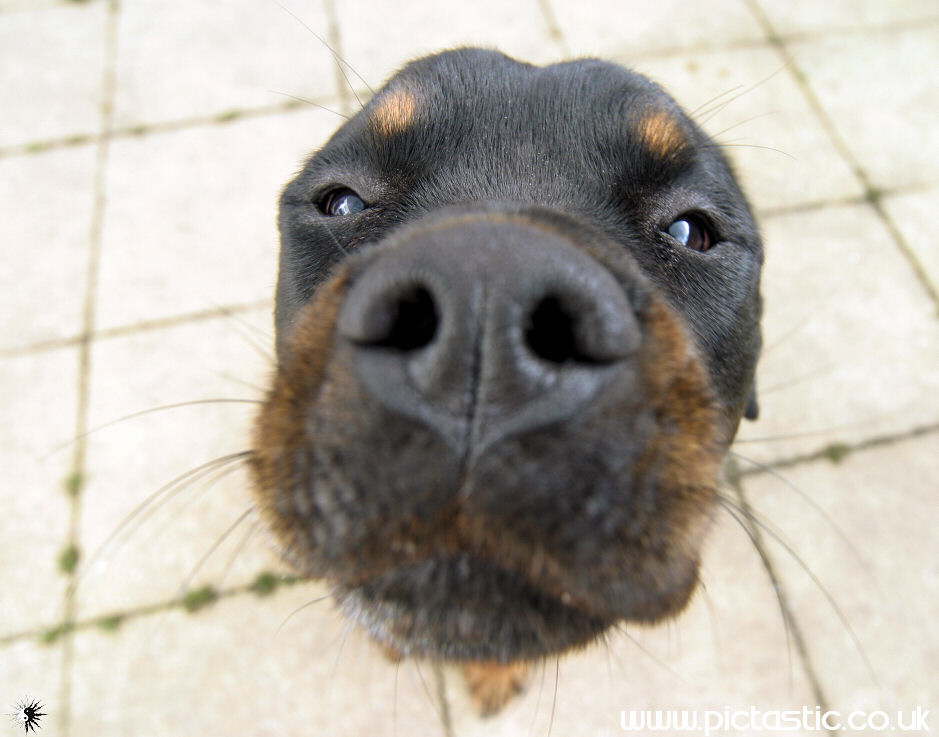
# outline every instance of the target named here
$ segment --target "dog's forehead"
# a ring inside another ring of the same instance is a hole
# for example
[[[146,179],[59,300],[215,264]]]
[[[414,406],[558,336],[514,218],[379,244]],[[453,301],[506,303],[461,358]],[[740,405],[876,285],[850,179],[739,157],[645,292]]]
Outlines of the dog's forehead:
[[[632,169],[647,168],[661,175],[682,168],[699,151],[695,126],[666,92],[645,77],[618,65],[595,59],[581,59],[541,67],[514,60],[498,52],[475,49],[461,49],[425,57],[406,66],[386,83],[337,138],[336,143],[355,158],[357,149],[367,148],[371,162],[383,170],[420,166],[422,157],[433,149],[433,164],[438,166],[445,151],[445,160],[456,167],[466,159],[476,171],[481,158],[498,162],[524,164],[537,157],[562,166],[592,164],[614,170],[620,162]],[[368,137],[368,146],[361,147],[361,137]]]

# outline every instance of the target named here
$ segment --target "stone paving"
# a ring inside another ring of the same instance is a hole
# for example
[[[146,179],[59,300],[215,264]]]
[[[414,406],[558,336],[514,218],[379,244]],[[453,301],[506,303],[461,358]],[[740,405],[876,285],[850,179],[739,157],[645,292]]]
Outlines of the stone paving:
[[[939,247],[931,225],[939,206],[939,10],[933,0],[793,2],[745,0],[635,2],[323,0],[0,0],[0,227],[3,325],[0,341],[0,466],[7,471],[0,493],[0,711],[29,694],[47,706],[43,733],[64,737],[127,735],[621,735],[620,711],[651,708],[884,709],[939,708],[939,481]],[[739,97],[704,124],[729,150],[754,201],[766,237],[766,353],[760,367],[762,418],[743,427],[728,472],[728,491],[761,522],[745,526],[723,514],[708,543],[702,571],[706,586],[679,620],[658,629],[632,628],[597,647],[545,664],[527,693],[494,720],[475,717],[456,673],[424,663],[389,664],[323,600],[319,584],[288,580],[250,519],[225,536],[251,503],[244,473],[237,467],[207,467],[152,515],[140,515],[113,534],[147,495],[210,459],[245,449],[253,405],[235,402],[192,404],[111,421],[155,407],[216,398],[257,399],[269,373],[277,190],[337,124],[337,116],[295,98],[348,113],[369,89],[334,60],[317,35],[344,56],[373,88],[407,58],[456,44],[483,44],[537,63],[595,54],[630,65],[662,82],[690,110],[731,89]]]

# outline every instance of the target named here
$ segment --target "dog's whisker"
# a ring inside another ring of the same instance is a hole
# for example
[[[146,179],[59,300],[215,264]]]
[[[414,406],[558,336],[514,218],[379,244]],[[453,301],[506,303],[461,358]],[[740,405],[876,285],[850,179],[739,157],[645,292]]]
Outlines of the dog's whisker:
[[[540,661],[540,672],[539,687],[534,711],[529,729],[529,737],[534,734],[534,730],[537,719],[540,712],[540,707],[542,699],[545,680],[546,667],[546,659],[542,658]]]
[[[785,69],[784,65],[778,68],[769,75],[743,90],[729,99],[724,101],[712,109],[704,116],[698,120],[698,123],[703,126],[730,105],[741,98],[767,83]]]
[[[318,603],[322,602],[330,598],[332,594],[326,594],[306,602],[289,613],[279,625],[275,631],[274,637],[278,637],[281,631],[295,615]]]
[[[219,482],[226,477],[241,470],[243,466],[235,464],[215,469],[196,479],[190,479],[183,485],[175,495],[176,496],[202,482],[202,486],[196,492],[189,494],[183,503],[166,521],[140,542],[141,547],[146,548],[151,541],[159,539],[166,530],[170,526],[193,504],[202,499]],[[142,530],[145,525],[163,509],[168,507],[173,497],[167,497],[156,502],[145,512],[141,516],[133,528],[129,528],[125,537],[125,541],[129,541]]]
[[[838,367],[834,364],[829,364],[789,380],[770,385],[766,387],[760,386],[760,393],[762,397],[782,390],[791,388],[803,384],[807,381],[828,374]]]
[[[700,112],[701,115],[706,115],[710,106],[722,98],[735,92],[743,87],[743,85],[737,85],[719,94],[714,96],[697,107],[693,109],[688,113],[689,117],[697,120],[697,116]]]
[[[347,120],[350,119],[350,116],[338,111],[318,103],[307,98],[282,91],[276,90],[269,90],[269,92],[295,100],[317,108],[333,114]]]
[[[784,628],[790,684],[792,679],[793,667],[792,649],[793,627],[792,614],[774,567],[760,543],[754,531],[739,517],[737,513],[746,515],[748,519],[753,519],[752,513],[733,500],[728,497],[718,494],[717,498],[726,511],[738,524],[747,536],[753,548],[756,552],[763,568],[766,573],[775,597]]]
[[[546,737],[551,737],[556,712],[559,683],[559,665],[560,657],[555,657],[555,674],[554,687],[550,717]]]
[[[646,647],[635,637],[629,633],[624,623],[620,623],[615,626],[615,630],[624,637],[645,656],[672,676],[683,683],[687,682],[685,678],[671,667],[660,657],[651,651]],[[671,621],[665,624],[670,625]]]
[[[699,575],[699,583],[708,616],[709,625],[714,643],[715,659],[717,660],[718,670],[723,672],[723,664],[721,658],[721,654],[723,651],[722,640],[718,618],[718,613],[713,599],[703,578],[706,572],[702,565]]]
[[[765,150],[780,154],[790,159],[797,160],[795,156],[787,152],[777,148],[757,144],[735,143],[728,142],[724,143],[716,142],[712,144],[705,144],[704,147],[719,148],[749,148],[761,150]]]
[[[252,514],[256,511],[256,507],[252,504],[238,516],[235,520],[213,543],[200,558],[190,572],[183,581],[180,587],[179,596],[182,597],[188,592],[192,582],[205,564],[231,534]]]
[[[855,559],[859,566],[868,576],[871,583],[876,587],[877,583],[871,573],[871,567],[847,534],[815,500],[790,480],[768,465],[742,455],[734,451],[730,451],[731,455],[769,474],[795,493],[819,515],[828,524]],[[750,511],[756,514],[751,506]]]
[[[221,588],[226,581],[237,559],[246,548],[248,543],[261,526],[261,520],[259,518],[254,520],[248,527],[245,533],[237,543],[234,550],[226,563],[219,577],[218,586]]]
[[[283,10],[290,15],[305,28],[310,33],[330,52],[337,64],[350,90],[361,107],[364,106],[355,91],[354,87],[343,69],[343,65],[347,66],[352,72],[369,90],[374,95],[374,91],[367,81],[343,58],[332,47],[322,36],[315,31],[299,16],[287,7],[277,0],[271,0]]]
[[[721,131],[711,135],[715,139],[741,126],[759,119],[761,118],[779,114],[779,111],[770,111],[752,116],[727,127]]]
[[[220,468],[229,464],[244,462],[252,455],[252,451],[242,451],[213,459],[183,473],[162,486],[148,496],[128,513],[92,554],[76,578],[76,585],[93,569],[102,556],[123,531],[158,500],[165,495],[174,496],[182,489],[186,488],[185,483],[194,482]]]
[[[875,686],[881,686],[864,647],[849,620],[835,598],[813,570],[780,535],[756,516],[750,509],[723,495],[718,495],[719,501],[738,521],[749,535],[753,536],[753,530],[747,527],[736,515],[741,515],[758,527],[775,540],[810,579],[823,596],[851,639],[854,647],[863,662]],[[765,558],[765,554],[760,546],[756,546],[761,559]],[[780,592],[778,585],[774,583],[774,591]],[[787,610],[785,617],[790,617],[792,613]],[[770,561],[764,560],[764,564],[772,565]],[[755,546],[757,541],[751,537]]]
[[[246,398],[233,398],[221,397],[186,401],[153,407],[137,411],[93,427],[82,433],[55,446],[38,460],[44,462],[57,453],[98,432],[124,422],[151,414],[186,407],[214,404],[262,404],[262,400]]]

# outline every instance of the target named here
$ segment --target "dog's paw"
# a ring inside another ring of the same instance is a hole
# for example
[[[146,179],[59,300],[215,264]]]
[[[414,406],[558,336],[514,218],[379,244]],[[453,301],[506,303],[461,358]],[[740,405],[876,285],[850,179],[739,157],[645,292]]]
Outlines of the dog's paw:
[[[484,717],[496,714],[514,697],[523,692],[527,684],[530,668],[529,664],[520,662],[504,664],[495,662],[476,662],[463,665],[463,672],[466,684],[477,712]]]

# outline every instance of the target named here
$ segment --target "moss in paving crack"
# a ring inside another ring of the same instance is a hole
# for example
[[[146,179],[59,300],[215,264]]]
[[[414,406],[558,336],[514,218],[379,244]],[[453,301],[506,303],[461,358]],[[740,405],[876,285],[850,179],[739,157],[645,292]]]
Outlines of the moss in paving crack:
[[[110,632],[116,631],[122,624],[124,616],[120,614],[111,615],[103,617],[97,620],[96,624],[99,629]]]
[[[61,572],[70,575],[75,571],[80,558],[80,551],[78,547],[72,544],[63,548],[58,557],[58,566]]]
[[[63,482],[64,488],[69,495],[74,497],[79,495],[84,485],[84,478],[81,472],[75,471],[68,475]]]
[[[182,599],[182,606],[190,613],[195,612],[215,602],[218,598],[218,592],[211,586],[207,585],[198,589],[194,589],[187,592]]]
[[[833,443],[825,447],[821,452],[822,456],[826,458],[833,463],[839,463],[852,452],[852,449],[848,446],[842,443]]]
[[[237,110],[231,110],[220,114],[215,118],[215,122],[220,123],[225,123],[234,121],[243,116],[244,112]]]
[[[258,596],[266,596],[272,594],[278,588],[281,583],[280,579],[275,574],[268,572],[261,572],[255,579],[250,586],[250,590]]]
[[[30,143],[25,146],[25,151],[30,154],[40,153],[50,148],[50,144],[48,142],[40,141]]]
[[[63,635],[73,630],[74,628],[74,623],[65,622],[48,629],[41,633],[40,638],[41,643],[47,645],[53,644]]]

